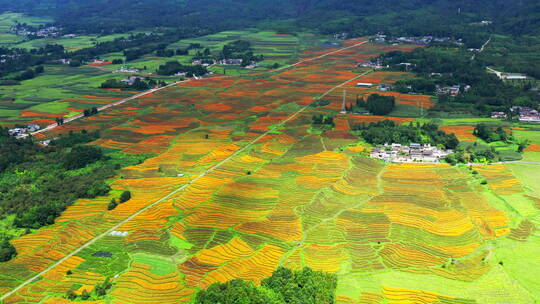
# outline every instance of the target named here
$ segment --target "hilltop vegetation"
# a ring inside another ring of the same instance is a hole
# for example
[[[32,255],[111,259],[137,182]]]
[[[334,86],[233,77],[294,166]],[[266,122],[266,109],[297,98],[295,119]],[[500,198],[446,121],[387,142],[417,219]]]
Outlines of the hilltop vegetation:
[[[501,1],[434,1],[418,0],[405,2],[401,1],[346,1],[326,0],[322,1],[300,0],[281,0],[270,2],[257,0],[245,1],[222,0],[218,2],[208,0],[196,1],[165,1],[147,0],[135,2],[126,0],[118,1],[87,1],[77,0],[65,1],[49,0],[37,2],[33,0],[14,1],[2,0],[0,4],[4,10],[17,11],[38,15],[50,15],[61,25],[71,31],[99,33],[124,32],[131,29],[159,27],[187,27],[209,30],[246,27],[262,21],[271,21],[282,20],[275,25],[284,28],[315,28],[325,33],[349,32],[353,29],[359,33],[364,34],[382,30],[394,34],[426,34],[449,35],[470,33],[469,23],[478,22],[480,18],[499,21],[492,28],[496,30],[520,35],[539,33],[540,27],[537,21],[539,17],[539,4],[533,0],[515,2]],[[473,44],[477,39],[475,33],[467,35]],[[144,18],[133,18],[133,16],[144,16]]]
[[[459,141],[454,134],[448,134],[438,129],[438,126],[432,123],[419,124],[421,123],[397,124],[389,120],[367,124],[358,124],[353,127],[353,131],[356,131],[366,141],[374,145],[398,143],[405,145],[412,143],[419,143],[436,145],[448,149],[454,149],[458,146]]]
[[[337,286],[337,276],[334,274],[330,274],[305,268],[299,271],[294,271],[280,266],[270,277],[263,279],[260,287],[256,287],[253,283],[238,279],[223,283],[216,283],[212,285],[206,290],[201,291],[196,295],[195,304],[213,304],[217,303],[226,304],[242,303],[247,304],[283,304],[287,303],[296,304],[312,303],[313,304],[331,304],[335,303],[335,290]]]

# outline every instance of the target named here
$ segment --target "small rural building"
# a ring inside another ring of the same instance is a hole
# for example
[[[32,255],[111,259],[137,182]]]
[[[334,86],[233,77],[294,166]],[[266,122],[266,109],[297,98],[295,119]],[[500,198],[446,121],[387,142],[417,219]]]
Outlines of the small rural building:
[[[356,86],[363,87],[371,87],[375,84],[371,83],[365,83],[361,82],[356,84],[358,85]]]
[[[507,73],[509,74],[502,74],[502,79],[507,80],[525,80],[529,78],[526,75],[522,74],[511,74]]]
[[[223,65],[240,65],[244,62],[243,61],[242,59],[223,59],[218,61],[218,64]]]
[[[501,118],[503,119],[507,117],[507,114],[504,112],[492,112],[491,114],[491,118]]]
[[[144,81],[146,79],[143,77],[135,76],[131,76],[126,79],[123,79],[120,81],[130,86],[134,84],[136,80]]]

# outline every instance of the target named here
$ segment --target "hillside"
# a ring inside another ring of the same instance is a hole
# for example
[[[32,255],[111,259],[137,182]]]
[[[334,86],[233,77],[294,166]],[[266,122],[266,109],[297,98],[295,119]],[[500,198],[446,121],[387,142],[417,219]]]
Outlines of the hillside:
[[[482,20],[494,20],[494,29],[507,33],[518,34],[538,34],[540,27],[539,23],[540,13],[539,4],[535,0],[517,1],[450,1],[446,0],[430,1],[426,0],[404,1],[387,0],[383,1],[291,0],[264,1],[256,0],[247,1],[227,0],[178,1],[174,0],[158,1],[154,0],[130,1],[94,0],[90,1],[74,0],[54,0],[39,1],[38,6],[33,0],[15,1],[1,0],[0,5],[3,11],[16,11],[39,15],[49,15],[55,18],[58,23],[69,29],[90,32],[115,32],[141,28],[152,28],[156,26],[175,27],[198,27],[208,29],[223,29],[251,25],[264,21],[284,20],[297,26],[314,26],[324,31],[349,31],[357,24],[372,30],[391,30],[398,31],[403,28],[413,31],[428,33],[439,30],[449,30],[466,21],[475,22]]]

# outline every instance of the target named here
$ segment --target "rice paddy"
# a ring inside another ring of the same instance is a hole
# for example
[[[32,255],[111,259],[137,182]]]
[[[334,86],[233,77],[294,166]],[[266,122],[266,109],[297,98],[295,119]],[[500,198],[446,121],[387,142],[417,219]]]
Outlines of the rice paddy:
[[[115,230],[129,232],[126,236],[107,235],[7,298],[6,303],[36,303],[45,299],[51,303],[70,303],[62,297],[70,290],[81,292],[110,277],[114,284],[105,301],[112,303],[189,303],[197,291],[214,283],[240,278],[259,283],[279,266],[294,268],[309,267],[339,274],[337,303],[532,303],[540,297],[536,269],[528,266],[538,245],[538,237],[534,232],[539,219],[540,188],[522,181],[537,167],[488,166],[476,168],[479,178],[467,168],[433,164],[385,164],[364,156],[366,147],[348,131],[354,123],[391,119],[400,122],[409,122],[415,118],[338,115],[343,89],[354,90],[350,83],[327,94],[329,104],[323,107],[309,107],[296,115],[292,115],[332,88],[360,75],[353,71],[357,60],[400,47],[365,44],[281,71],[253,72],[243,76],[211,78],[192,81],[111,108],[94,116],[65,125],[46,135],[51,137],[74,130],[100,128],[103,136],[93,144],[134,155],[152,152],[156,155],[139,164],[123,169],[110,185],[116,191],[131,190],[132,199],[107,212],[108,197],[77,201],[62,214],[55,224],[19,238],[13,242],[19,253],[14,260],[0,265],[0,292],[7,292],[129,216],[182,186],[186,187],[149,208]],[[311,117],[320,113],[336,115],[336,126],[332,131],[310,132]],[[398,103],[430,102],[426,97],[399,95]],[[329,52],[329,48],[317,47],[301,54],[304,59]],[[378,72],[365,78],[390,79],[397,76]],[[95,256],[96,252],[110,252],[110,257]],[[519,201],[521,208],[515,209],[512,201]],[[400,46],[405,51],[415,46]]]

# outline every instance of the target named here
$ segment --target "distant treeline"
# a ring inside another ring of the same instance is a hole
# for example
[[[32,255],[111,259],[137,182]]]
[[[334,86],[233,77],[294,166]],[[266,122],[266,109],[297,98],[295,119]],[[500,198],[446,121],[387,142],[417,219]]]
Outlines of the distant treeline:
[[[166,75],[170,76],[179,73],[186,73],[186,77],[200,76],[204,75],[208,73],[207,69],[201,65],[184,65],[176,61],[169,61],[164,64],[159,66],[157,70],[157,75]]]
[[[474,23],[485,19],[495,21],[492,25],[484,26],[483,31],[498,31],[515,35],[536,34],[540,32],[539,16],[540,6],[536,0],[510,1],[492,0],[468,1],[464,0],[454,1],[447,0],[437,1],[416,0],[408,1],[324,0],[319,1],[307,0],[244,1],[224,0],[217,2],[210,0],[188,1],[164,0],[143,0],[134,2],[129,0],[72,0],[67,2],[54,0],[22,0],[18,1],[0,0],[0,7],[6,11],[16,11],[39,15],[51,16],[68,32],[117,33],[135,29],[161,27],[193,28],[199,30],[216,30],[249,27],[263,21],[285,29],[296,28],[316,29],[324,33],[355,32],[362,34],[384,31],[392,34],[409,35],[423,35],[427,34],[452,36],[458,33],[468,39],[474,39]]]

